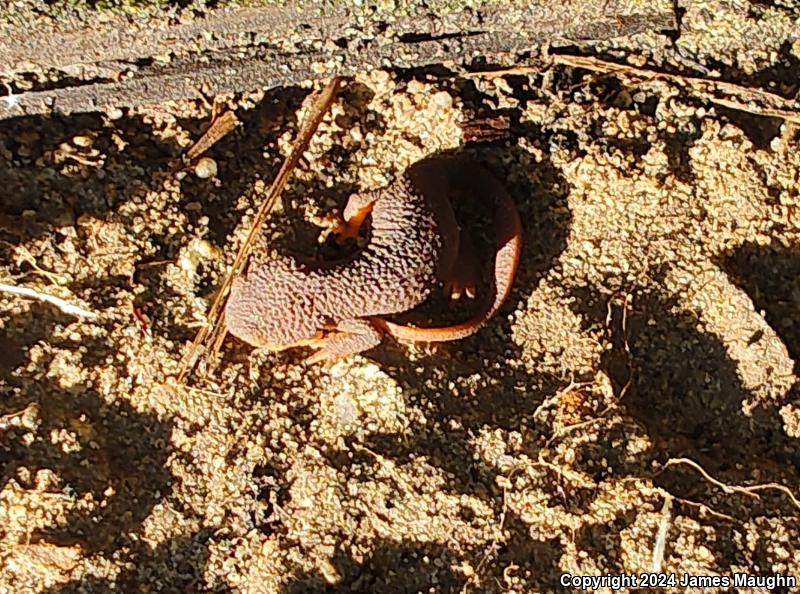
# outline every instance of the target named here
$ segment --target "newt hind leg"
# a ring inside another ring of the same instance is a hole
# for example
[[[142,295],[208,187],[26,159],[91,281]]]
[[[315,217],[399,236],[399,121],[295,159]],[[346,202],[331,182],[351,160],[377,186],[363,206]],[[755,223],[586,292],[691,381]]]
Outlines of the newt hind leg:
[[[352,319],[339,322],[331,333],[325,337],[316,340],[310,346],[319,349],[316,353],[305,359],[305,363],[309,365],[324,361],[328,363],[332,363],[341,358],[357,354],[375,347],[382,341],[383,333],[367,320]]]
[[[454,300],[458,300],[464,295],[471,299],[475,297],[477,286],[481,277],[479,262],[474,244],[469,235],[461,231],[458,244],[458,255],[452,262],[448,270],[443,270],[440,275],[440,279],[443,283],[445,292]]]

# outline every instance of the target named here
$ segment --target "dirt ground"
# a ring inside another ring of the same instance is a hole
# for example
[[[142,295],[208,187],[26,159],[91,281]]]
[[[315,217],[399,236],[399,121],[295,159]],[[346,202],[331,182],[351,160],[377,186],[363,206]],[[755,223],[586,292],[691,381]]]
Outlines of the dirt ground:
[[[384,345],[328,369],[301,366],[305,352],[261,353],[229,338],[216,371],[180,387],[173,378],[293,138],[310,85],[218,98],[242,123],[208,152],[219,169],[214,177],[172,172],[181,152],[209,126],[210,105],[197,101],[64,117],[30,117],[0,121],[0,281],[64,299],[97,317],[73,316],[46,302],[0,293],[0,592],[517,592],[567,591],[560,574],[600,575],[652,571],[728,576],[736,573],[800,575],[800,125],[710,103],[671,81],[638,81],[556,65],[544,73],[489,78],[449,75],[442,70],[366,72],[347,82],[273,214],[263,241],[325,255],[313,218],[342,205],[351,191],[384,186],[425,155],[446,151],[472,154],[505,181],[523,216],[524,248],[519,276],[503,313],[471,339],[435,346]],[[676,49],[695,70],[797,99],[800,95],[800,6],[793,2],[681,2],[681,34],[676,39],[651,33],[603,44],[599,51],[656,66],[664,50]],[[494,143],[465,144],[460,123],[498,110],[511,117],[511,137]]]

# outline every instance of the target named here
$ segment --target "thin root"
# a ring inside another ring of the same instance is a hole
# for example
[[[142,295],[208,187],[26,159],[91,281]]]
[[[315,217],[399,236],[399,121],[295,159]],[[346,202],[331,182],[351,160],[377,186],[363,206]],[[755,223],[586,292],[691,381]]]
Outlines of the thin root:
[[[0,283],[0,292],[8,293],[30,298],[53,305],[66,314],[89,319],[94,319],[98,317],[96,313],[70,303],[60,298],[39,292],[29,288],[10,285],[4,283]]]
[[[686,465],[691,467],[698,471],[708,482],[718,487],[728,494],[737,493],[742,494],[755,499],[760,500],[760,495],[756,492],[767,490],[776,490],[785,494],[790,500],[794,506],[800,510],[800,502],[790,489],[783,485],[776,483],[759,484],[750,486],[730,485],[712,477],[709,473],[696,462],[688,458],[670,458],[663,467],[665,469],[670,466],[681,465]]]

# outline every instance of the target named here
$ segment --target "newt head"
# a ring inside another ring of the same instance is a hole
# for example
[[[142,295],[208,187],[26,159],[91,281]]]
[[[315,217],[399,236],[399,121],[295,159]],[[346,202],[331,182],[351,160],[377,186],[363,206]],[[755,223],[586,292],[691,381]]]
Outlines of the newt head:
[[[276,255],[248,274],[237,277],[233,282],[225,311],[226,329],[236,337],[258,348],[275,351],[293,347],[315,338],[324,324],[324,319],[314,307],[317,280],[304,266],[291,257]]]

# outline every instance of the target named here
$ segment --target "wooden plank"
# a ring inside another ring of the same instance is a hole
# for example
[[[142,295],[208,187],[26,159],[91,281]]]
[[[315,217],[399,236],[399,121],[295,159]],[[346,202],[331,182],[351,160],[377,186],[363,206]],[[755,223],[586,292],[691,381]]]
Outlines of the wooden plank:
[[[197,97],[200,92],[210,95],[297,84],[310,79],[350,75],[357,71],[379,68],[413,68],[436,64],[468,65],[474,58],[514,57],[543,43],[556,44],[606,39],[651,30],[673,30],[676,24],[671,2],[640,3],[623,0],[541,2],[496,2],[483,12],[456,12],[437,19],[431,15],[386,19],[365,19],[344,10],[321,11],[311,2],[295,2],[283,7],[259,8],[213,13],[205,19],[167,26],[162,20],[137,23],[115,20],[80,31],[64,30],[9,35],[0,45],[0,64],[6,65],[3,72],[11,93],[0,97],[0,118],[56,112],[67,114]],[[28,74],[46,72],[49,82],[45,88],[15,92],[14,81]]]

